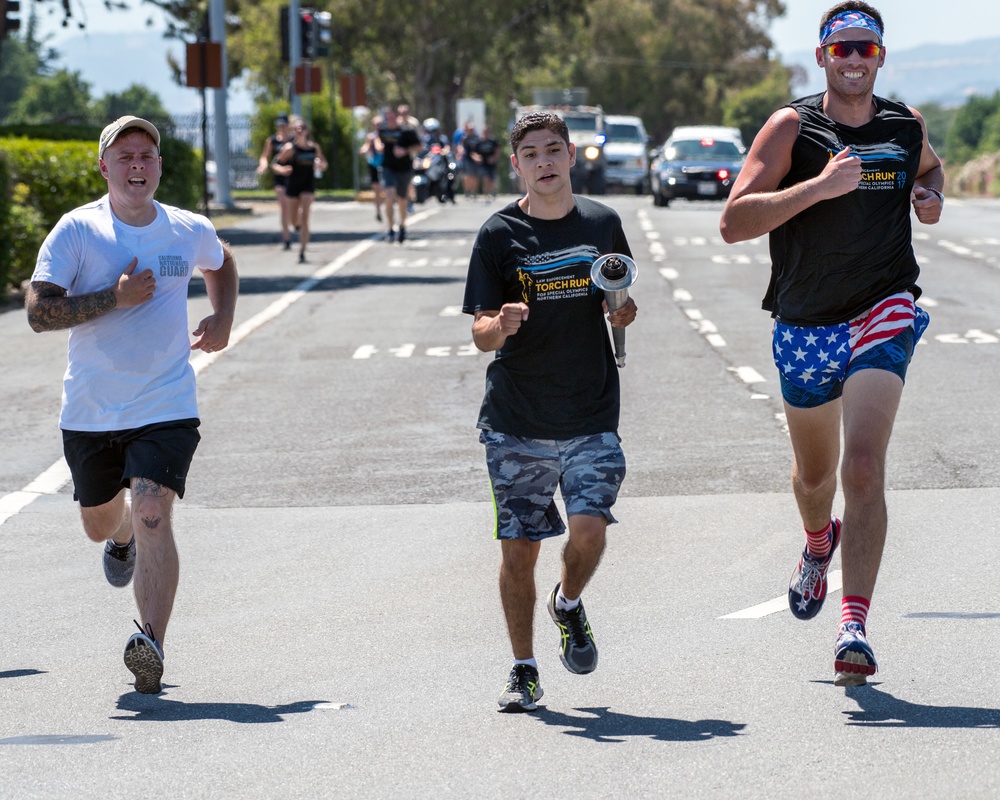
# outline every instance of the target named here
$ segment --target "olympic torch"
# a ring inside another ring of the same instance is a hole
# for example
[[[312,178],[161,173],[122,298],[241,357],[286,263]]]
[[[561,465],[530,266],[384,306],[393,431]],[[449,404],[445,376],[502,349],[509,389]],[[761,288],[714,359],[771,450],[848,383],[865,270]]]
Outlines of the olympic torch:
[[[612,253],[600,257],[594,261],[591,271],[591,283],[603,291],[609,311],[615,311],[626,303],[629,296],[628,289],[637,280],[637,266],[633,259],[625,255]],[[622,369],[625,365],[625,328],[612,327],[612,335],[617,366]]]

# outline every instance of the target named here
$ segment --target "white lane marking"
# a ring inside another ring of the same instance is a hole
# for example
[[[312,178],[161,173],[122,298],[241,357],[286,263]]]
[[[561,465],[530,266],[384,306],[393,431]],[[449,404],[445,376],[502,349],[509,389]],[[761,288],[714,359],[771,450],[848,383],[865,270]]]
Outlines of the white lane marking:
[[[706,336],[707,341],[714,347],[720,348],[726,346],[726,341],[721,335],[717,334],[710,334]]]
[[[444,317],[456,317],[461,316],[462,312],[462,306],[454,305],[452,306],[446,306],[439,314],[439,316]]]
[[[401,358],[407,358],[411,357],[415,349],[416,345],[412,343],[407,343],[400,346],[389,348],[389,352],[395,356]]]
[[[766,380],[757,370],[750,366],[742,366],[728,369],[735,373],[740,380],[747,384],[750,384],[766,382]]]
[[[221,356],[263,325],[279,316],[323,280],[339,271],[347,264],[377,242],[382,241],[382,235],[378,234],[367,240],[360,242],[326,265],[250,319],[235,328],[231,333],[229,344],[225,351],[207,352],[199,351],[191,357],[190,363],[197,376]],[[43,494],[56,494],[70,479],[70,474],[64,458],[60,458],[22,490],[0,497],[0,526]],[[412,224],[437,213],[437,210],[428,210],[409,217]],[[39,491],[30,487],[43,487],[46,491]]]
[[[475,356],[483,354],[472,342],[461,346],[446,345],[442,346],[431,346],[423,349],[423,355],[436,358],[455,356]],[[386,352],[398,358],[410,358],[417,354],[417,345],[409,342],[401,345],[385,348]],[[373,344],[365,344],[357,347],[351,357],[356,360],[366,360],[383,351]]]
[[[676,289],[673,294],[674,301],[685,302],[689,302],[693,300],[692,295],[687,290],[681,289]]]
[[[677,269],[666,267],[660,269],[659,272],[662,277],[667,280],[670,281],[676,280],[679,276]]]
[[[9,494],[0,498],[0,526],[8,519],[18,513],[40,496],[57,494],[70,478],[69,468],[64,459],[61,458],[21,490]]]
[[[718,619],[757,619],[774,613],[789,610],[787,594],[751,607],[719,617]],[[827,579],[828,583],[827,595],[842,589],[842,571],[835,570],[828,573]]]
[[[352,356],[353,359],[369,359],[374,354],[378,353],[378,349],[373,345],[367,344],[361,346],[356,349]]]
[[[947,240],[939,240],[937,245],[958,255],[972,255],[972,250],[966,247]]]

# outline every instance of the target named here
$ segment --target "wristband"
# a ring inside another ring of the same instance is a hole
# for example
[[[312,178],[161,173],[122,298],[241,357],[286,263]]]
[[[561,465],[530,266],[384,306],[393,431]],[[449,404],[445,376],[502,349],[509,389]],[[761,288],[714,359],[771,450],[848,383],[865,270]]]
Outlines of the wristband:
[[[944,201],[944,197],[943,193],[939,190],[934,188],[928,187],[924,187],[929,191],[937,195],[939,199],[941,205],[943,206]]]

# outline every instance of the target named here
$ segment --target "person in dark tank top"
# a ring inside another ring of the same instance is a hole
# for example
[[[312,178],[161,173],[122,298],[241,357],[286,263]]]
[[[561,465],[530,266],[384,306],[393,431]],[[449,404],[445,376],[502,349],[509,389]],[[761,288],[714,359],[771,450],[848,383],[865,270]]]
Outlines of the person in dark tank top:
[[[286,195],[289,219],[299,233],[300,241],[299,262],[303,264],[306,260],[306,251],[310,238],[310,219],[311,209],[315,196],[315,181],[326,169],[328,164],[318,143],[310,137],[308,124],[300,118],[295,118],[292,122],[292,138],[283,145],[276,158],[276,163],[287,170]]]
[[[938,223],[944,202],[942,165],[929,143],[925,123],[915,108],[874,95],[875,77],[887,59],[882,15],[867,2],[847,1],[835,5],[821,16],[816,61],[826,74],[826,91],[794,101],[774,113],[755,139],[721,216],[720,229],[725,242],[736,243],[769,234],[771,277],[762,305],[773,316],[772,351],[778,371],[794,458],[792,486],[807,541],[787,588],[790,609],[795,617],[808,620],[819,613],[827,592],[827,572],[837,546],[842,544],[843,595],[834,656],[835,686],[862,685],[878,668],[867,634],[867,617],[886,538],[885,469],[887,447],[914,348],[929,319],[917,304],[919,267],[912,249],[911,208],[920,224]],[[843,521],[832,515],[839,468],[844,501]]]

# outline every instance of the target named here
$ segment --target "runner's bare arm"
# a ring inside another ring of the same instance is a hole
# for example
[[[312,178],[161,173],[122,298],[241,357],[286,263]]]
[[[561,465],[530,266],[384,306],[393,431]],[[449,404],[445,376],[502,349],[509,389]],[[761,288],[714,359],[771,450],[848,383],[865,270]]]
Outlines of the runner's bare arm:
[[[137,259],[133,258],[115,285],[99,291],[68,297],[65,289],[53,283],[41,281],[32,281],[27,291],[25,303],[29,325],[36,332],[63,330],[85,323],[104,315],[117,308],[124,308],[144,303],[152,297],[155,290],[155,280],[151,270],[147,269],[135,275]]]
[[[768,233],[818,202],[843,195],[857,188],[861,175],[861,160],[846,149],[834,155],[819,175],[781,190],[777,188],[790,168],[792,149],[798,134],[798,114],[794,109],[784,108],[775,113],[756,137],[724,209],[720,223],[720,231],[727,244],[753,239]]]
[[[472,328],[473,338],[476,347],[483,352],[495,351],[501,348],[508,337],[517,333],[523,321],[527,320],[529,312],[528,306],[524,303],[509,303],[503,305],[499,311],[490,310],[476,312]]]

